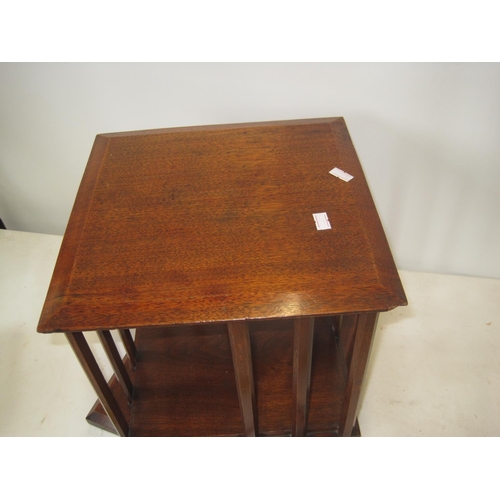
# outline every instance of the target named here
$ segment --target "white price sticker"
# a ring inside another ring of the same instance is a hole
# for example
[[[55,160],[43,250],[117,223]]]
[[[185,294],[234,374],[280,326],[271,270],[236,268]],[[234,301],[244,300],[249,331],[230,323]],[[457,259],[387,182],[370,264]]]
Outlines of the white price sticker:
[[[329,173],[340,179],[345,180],[343,181],[347,182],[354,178],[353,177],[353,176],[336,167],[329,172]]]
[[[313,218],[314,218],[317,230],[322,230],[331,229],[331,227],[330,223],[328,219],[327,213],[316,213],[318,214],[313,214]]]

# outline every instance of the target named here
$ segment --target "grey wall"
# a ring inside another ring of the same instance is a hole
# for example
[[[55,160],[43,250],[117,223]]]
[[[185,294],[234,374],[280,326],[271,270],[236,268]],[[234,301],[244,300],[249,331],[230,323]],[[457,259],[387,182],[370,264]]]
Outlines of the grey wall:
[[[76,193],[95,135],[99,133],[175,126],[337,116],[344,116],[368,180],[398,266],[403,269],[462,274],[500,278],[500,64],[487,63],[419,64],[384,63],[188,64],[169,63],[109,64],[105,63],[35,64],[0,63],[0,215],[9,229],[46,233],[63,234]]]

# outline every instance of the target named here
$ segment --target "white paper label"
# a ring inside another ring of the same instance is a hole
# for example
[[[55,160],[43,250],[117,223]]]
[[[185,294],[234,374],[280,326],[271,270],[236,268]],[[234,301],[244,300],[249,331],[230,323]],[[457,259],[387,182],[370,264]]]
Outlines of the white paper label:
[[[329,173],[347,182],[354,178],[353,177],[353,176],[336,167],[329,172]]]
[[[331,227],[330,223],[328,219],[327,213],[316,213],[318,214],[313,214],[313,218],[314,218],[317,229],[318,230],[322,230],[331,229]]]

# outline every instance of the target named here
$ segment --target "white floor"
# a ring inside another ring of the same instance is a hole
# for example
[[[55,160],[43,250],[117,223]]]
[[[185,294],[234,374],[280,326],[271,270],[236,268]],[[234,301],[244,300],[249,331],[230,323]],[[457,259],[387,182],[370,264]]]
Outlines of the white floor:
[[[381,315],[366,377],[359,417],[363,436],[500,436],[500,280],[430,274],[401,271],[401,276],[410,305]],[[62,237],[0,230],[0,436],[114,436],[85,423],[85,417],[96,397],[77,361],[62,334],[41,335],[35,331]],[[105,359],[94,336],[90,342],[99,360]]]

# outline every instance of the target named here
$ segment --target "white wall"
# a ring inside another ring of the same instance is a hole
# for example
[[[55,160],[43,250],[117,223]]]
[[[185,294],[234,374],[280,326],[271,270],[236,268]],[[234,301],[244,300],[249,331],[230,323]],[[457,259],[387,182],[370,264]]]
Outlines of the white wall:
[[[0,215],[9,229],[46,233],[63,234],[72,205],[95,135],[99,133],[175,126],[337,116],[344,116],[366,174],[398,267],[404,269],[473,275],[500,278],[500,64],[333,63],[197,64],[104,64],[7,64],[0,64]]]

